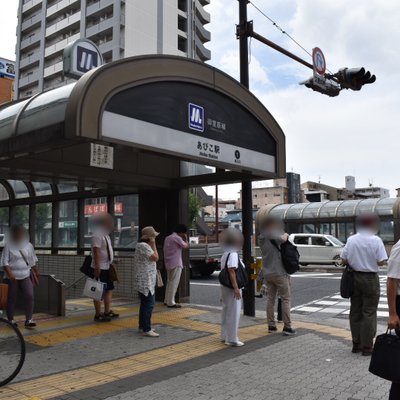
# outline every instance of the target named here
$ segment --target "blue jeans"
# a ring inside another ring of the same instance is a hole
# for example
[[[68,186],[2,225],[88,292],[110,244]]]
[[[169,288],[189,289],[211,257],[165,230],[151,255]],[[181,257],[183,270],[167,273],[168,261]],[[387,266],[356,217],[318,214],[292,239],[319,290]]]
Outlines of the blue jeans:
[[[139,320],[139,329],[141,329],[145,332],[149,332],[151,329],[151,319],[154,306],[155,302],[155,295],[149,292],[147,296],[139,292],[140,299]]]

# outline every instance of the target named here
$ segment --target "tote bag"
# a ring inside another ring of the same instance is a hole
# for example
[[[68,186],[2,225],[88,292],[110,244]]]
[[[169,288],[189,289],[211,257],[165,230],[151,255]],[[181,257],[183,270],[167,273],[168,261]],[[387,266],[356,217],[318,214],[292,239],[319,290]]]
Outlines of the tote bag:
[[[400,338],[396,335],[391,334],[388,328],[387,333],[377,336],[371,358],[369,369],[371,373],[389,381],[400,383]]]
[[[246,270],[242,262],[239,259],[239,264],[238,266],[235,270],[237,285],[238,285],[239,289],[241,289],[247,285],[248,281],[248,275]],[[221,285],[229,288],[233,288],[232,285],[229,273],[229,269],[227,266],[230,255],[229,253],[225,263],[225,268],[223,268],[219,275],[219,281]]]
[[[83,293],[83,295],[98,301],[101,301],[103,297],[104,290],[105,284],[95,279],[89,278],[87,278],[84,288]]]

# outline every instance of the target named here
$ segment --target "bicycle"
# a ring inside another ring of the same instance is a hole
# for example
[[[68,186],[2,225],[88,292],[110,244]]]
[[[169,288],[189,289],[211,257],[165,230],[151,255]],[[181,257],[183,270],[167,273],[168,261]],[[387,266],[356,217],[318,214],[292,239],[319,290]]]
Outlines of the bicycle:
[[[25,359],[26,350],[24,338],[17,326],[14,325],[0,316],[0,387],[5,385],[13,380],[19,373],[24,363]]]

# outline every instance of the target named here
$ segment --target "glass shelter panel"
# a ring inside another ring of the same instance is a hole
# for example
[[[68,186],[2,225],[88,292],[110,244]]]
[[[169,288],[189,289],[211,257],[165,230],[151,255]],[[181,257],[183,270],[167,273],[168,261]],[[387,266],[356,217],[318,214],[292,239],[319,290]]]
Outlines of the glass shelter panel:
[[[29,206],[27,205],[18,205],[20,206],[15,206],[14,212],[12,218],[12,224],[21,224],[27,229],[29,229]]]
[[[313,219],[318,218],[319,214],[319,211],[323,205],[324,204],[319,202],[317,203],[311,203],[304,209],[303,216],[301,216],[305,219]]]
[[[116,248],[133,250],[136,245],[139,238],[139,212],[138,195],[122,195],[115,197],[115,204],[114,245]]]
[[[35,247],[51,247],[52,243],[52,203],[43,203],[35,205]]]
[[[12,188],[14,192],[16,198],[24,198],[29,197],[29,194],[28,189],[24,182],[16,180],[9,180],[8,182]]]
[[[36,196],[52,195],[52,190],[51,185],[45,182],[32,182],[32,184],[34,187]]]
[[[78,204],[77,200],[71,200],[69,201],[63,201],[59,203],[59,223],[58,221],[59,235],[58,237],[59,241],[59,247],[77,247],[78,219]]]
[[[7,191],[4,186],[0,184],[0,201],[8,200],[9,198],[8,192]]]
[[[93,232],[95,228],[94,224],[95,216],[101,214],[106,213],[108,209],[107,206],[107,197],[100,197],[94,198],[85,199],[84,210],[85,225],[84,232],[84,247],[91,247],[91,240]]]
[[[9,208],[7,207],[4,207],[0,208],[0,247],[4,246],[4,238],[5,240],[4,234],[6,234],[8,230],[9,226]]]

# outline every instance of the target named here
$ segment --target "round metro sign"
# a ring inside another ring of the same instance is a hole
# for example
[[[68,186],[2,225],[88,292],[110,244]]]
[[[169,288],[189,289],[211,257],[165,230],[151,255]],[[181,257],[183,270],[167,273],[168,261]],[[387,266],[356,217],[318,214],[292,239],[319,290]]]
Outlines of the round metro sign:
[[[323,53],[321,49],[317,47],[313,49],[312,56],[314,69],[318,74],[323,75],[325,74],[326,68],[326,61]]]

